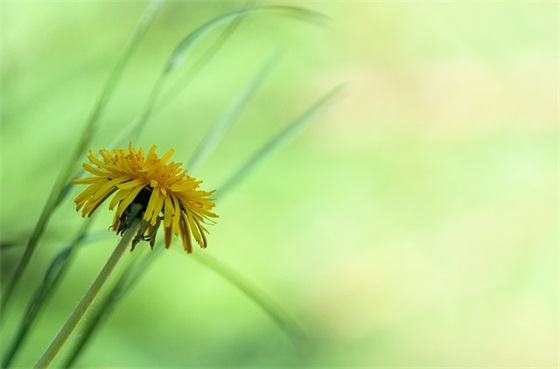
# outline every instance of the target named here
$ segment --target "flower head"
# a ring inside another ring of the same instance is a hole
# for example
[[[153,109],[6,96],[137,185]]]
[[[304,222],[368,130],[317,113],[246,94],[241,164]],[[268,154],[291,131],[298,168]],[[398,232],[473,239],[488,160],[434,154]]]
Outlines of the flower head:
[[[170,150],[160,158],[156,155],[156,145],[152,146],[146,156],[141,148],[136,151],[130,142],[128,152],[123,149],[115,149],[113,153],[106,149],[99,151],[103,161],[99,160],[91,150],[88,157],[95,167],[87,163],[83,163],[83,168],[95,176],[73,180],[77,184],[85,184],[89,185],[75,200],[77,211],[82,208],[82,216],[90,216],[104,200],[116,193],[109,205],[110,211],[117,206],[112,229],[122,235],[132,221],[131,205],[135,203],[141,205],[142,226],[132,244],[132,248],[141,240],[148,240],[153,248],[156,232],[163,222],[166,248],[170,246],[172,235],[181,236],[184,248],[188,253],[192,253],[192,236],[201,247],[205,248],[207,244],[205,223],[215,223],[212,219],[218,216],[210,210],[215,206],[209,196],[215,191],[208,192],[198,189],[201,182],[187,175],[186,171],[181,168],[182,163],[168,162],[175,150]]]

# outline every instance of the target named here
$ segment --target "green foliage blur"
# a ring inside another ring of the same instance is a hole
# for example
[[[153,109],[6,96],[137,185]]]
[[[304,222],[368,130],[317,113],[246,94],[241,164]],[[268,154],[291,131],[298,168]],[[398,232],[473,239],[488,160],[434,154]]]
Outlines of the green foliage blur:
[[[278,302],[305,330],[314,346],[302,354],[252,301],[221,277],[188,257],[177,241],[145,274],[140,284],[121,303],[78,362],[81,367],[286,367],[507,366],[550,367],[558,365],[558,29],[557,4],[550,2],[302,2],[297,5],[324,13],[333,20],[326,28],[279,16],[257,16],[247,21],[189,84],[152,118],[134,145],[146,147],[156,144],[160,153],[175,148],[174,161],[187,162],[201,138],[270,55],[280,52],[281,61],[207,163],[194,174],[208,191],[217,187],[259,147],[319,97],[340,82],[349,81],[348,90],[293,142],[270,158],[217,205],[218,224],[210,229],[207,253],[228,264]],[[1,6],[1,243],[25,243],[66,157],[71,153],[97,97],[146,4],[141,2],[3,2]],[[241,7],[242,1],[182,2],[167,2],[129,65],[94,138],[91,150],[103,149],[122,127],[138,116],[169,54],[182,37],[211,17]],[[15,363],[22,368],[33,364],[52,339],[119,240],[114,237],[83,248]],[[83,220],[71,202],[80,189],[75,189],[55,214],[7,315],[2,342],[14,331],[27,300],[53,257],[74,235]],[[8,278],[22,250],[14,245],[1,251],[1,277]],[[112,214],[104,204],[93,228],[101,231],[110,227]],[[135,253],[150,253],[148,244],[139,244]],[[210,40],[194,51],[202,55]]]

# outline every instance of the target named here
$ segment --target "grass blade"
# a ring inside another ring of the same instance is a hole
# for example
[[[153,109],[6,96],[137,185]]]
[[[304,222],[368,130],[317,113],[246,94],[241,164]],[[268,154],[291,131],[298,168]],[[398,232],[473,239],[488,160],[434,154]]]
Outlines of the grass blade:
[[[204,23],[179,42],[168,59],[163,70],[151,91],[145,109],[139,118],[129,124],[117,137],[109,147],[115,147],[123,144],[126,140],[135,139],[140,133],[154,111],[164,83],[172,72],[182,65],[193,49],[207,35],[224,24],[229,22],[229,26],[221,36],[188,72],[187,77],[192,78],[195,72],[216,53],[218,49],[238,26],[243,19],[250,15],[260,13],[270,13],[278,15],[288,16],[316,24],[324,24],[329,18],[320,13],[302,8],[290,6],[258,6],[249,1],[246,7],[219,15]],[[162,103],[161,107],[169,103],[178,94],[178,90],[186,87],[188,82],[183,80],[181,84],[171,88]]]
[[[230,27],[237,27],[236,20],[247,15],[256,9],[252,6],[251,6],[240,9],[222,14],[205,23],[179,42],[171,56],[168,60],[163,73],[166,73],[174,69],[184,61],[191,51],[194,45],[210,32],[227,22],[231,22],[230,23]],[[232,19],[235,23],[231,23]]]
[[[199,41],[206,34],[226,22],[255,13],[262,12],[269,12],[274,14],[287,15],[299,19],[320,24],[329,18],[320,13],[302,8],[290,6],[251,6],[221,14],[203,25],[197,29],[179,43],[168,62],[165,71],[173,69],[178,65],[181,64],[191,50],[193,45]]]
[[[164,84],[171,73],[181,65],[192,50],[195,45],[207,35],[225,22],[230,20],[237,21],[253,10],[253,6],[221,15],[210,20],[196,29],[180,41],[165,63],[163,70],[158,78],[151,91],[148,98],[144,109],[140,116],[126,126],[109,145],[108,148],[112,148],[123,145],[128,140],[134,140],[139,136],[145,125],[154,112],[157,102]],[[195,65],[201,65],[213,55],[209,52],[215,53],[225,40],[233,31],[235,27],[231,28],[231,25],[201,58]],[[196,69],[191,69],[190,73],[192,76],[192,71],[198,71],[200,67]],[[183,84],[180,88],[185,88],[187,84]],[[169,102],[172,98],[163,100]],[[179,95],[175,92],[174,96]]]
[[[111,97],[117,83],[122,75],[124,69],[133,53],[142,41],[160,6],[162,0],[152,0],[144,12],[135,30],[122,55],[113,70],[83,131],[78,145],[59,175],[50,193],[46,203],[27,243],[22,256],[12,276],[4,287],[0,304],[2,312],[4,311],[21,276],[25,271],[41,237],[55,209],[63,199],[67,191],[68,185],[77,166],[76,164],[83,155],[99,123],[99,119]]]
[[[83,223],[77,235],[71,243],[59,253],[51,263],[41,283],[36,290],[33,296],[29,302],[17,332],[2,361],[2,368],[10,367],[11,363],[16,355],[43,308],[58,286],[63,278],[69,266],[75,251],[82,242],[86,233],[90,226],[93,218],[88,218]]]
[[[309,123],[314,116],[321,111],[338,96],[342,91],[344,87],[343,84],[336,87],[326,94],[295,120],[263,146],[243,165],[228,179],[224,183],[217,191],[216,197],[221,197],[240,181],[244,178],[267,156],[294,137],[305,125]]]
[[[166,92],[162,98],[162,103],[158,106],[158,110],[161,110],[175,98],[190,82],[194,77],[213,56],[216,55],[219,50],[225,43],[241,25],[245,19],[247,15],[235,18],[231,21],[226,28],[220,35],[187,72]],[[256,2],[255,0],[247,0],[245,7],[246,9],[253,8]]]
[[[308,340],[300,327],[285,311],[280,305],[276,303],[263,292],[254,285],[232,269],[223,263],[207,254],[200,253],[191,255],[199,262],[222,277],[237,288],[251,300],[257,304],[281,329],[298,349],[305,349],[308,345]]]
[[[194,172],[205,160],[216,147],[238,116],[242,110],[247,104],[257,89],[265,79],[278,61],[278,55],[274,55],[268,59],[255,76],[237,96],[222,116],[214,125],[203,140],[199,145],[196,150],[187,166],[190,173]]]
[[[308,23],[312,23],[320,26],[324,26],[328,24],[333,21],[331,18],[321,13],[308,9],[294,6],[280,5],[267,5],[262,7],[262,10],[272,12],[281,15],[291,17],[295,19],[304,21]]]

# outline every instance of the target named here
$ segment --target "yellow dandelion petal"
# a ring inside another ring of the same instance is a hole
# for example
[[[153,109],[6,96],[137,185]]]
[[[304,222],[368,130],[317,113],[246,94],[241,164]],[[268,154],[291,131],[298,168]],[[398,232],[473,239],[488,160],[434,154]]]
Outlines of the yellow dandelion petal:
[[[170,247],[171,242],[173,233],[172,232],[170,227],[164,227],[164,238],[165,246],[166,248]]]
[[[204,218],[210,221],[211,222],[215,222],[209,218],[214,218],[218,217],[216,214],[203,208],[200,208],[196,210],[205,217]]]
[[[192,245],[191,236],[189,231],[189,227],[187,225],[187,221],[185,218],[181,218],[181,220],[179,224],[180,226],[180,231],[184,249],[188,253],[192,253]]]
[[[124,173],[128,173],[130,175],[134,175],[137,171],[137,165],[138,164],[133,161],[129,160],[123,160],[121,159],[118,164],[119,170]],[[125,156],[124,152],[121,156]]]
[[[77,206],[76,210],[79,210],[84,203],[86,202],[97,192],[97,188],[101,186],[100,182],[95,182],[85,190],[79,195],[76,197],[75,202]]]
[[[120,227],[120,217],[119,217],[115,214],[113,221],[113,224],[111,228],[112,230],[117,231]]]
[[[156,145],[152,145],[152,146],[149,151],[147,155],[146,156],[146,160],[148,161],[157,160],[157,155],[156,157],[155,155]],[[154,157],[155,156],[155,159]]]
[[[170,196],[165,196],[164,203],[164,226],[166,229],[171,227],[172,219],[174,213],[174,209],[172,201]]]
[[[170,180],[175,181],[175,180],[179,180],[181,178],[171,178],[171,176],[175,177],[179,177],[176,175],[177,169],[179,169],[181,164],[179,163],[171,163],[164,167],[162,174],[164,176],[170,176]]]
[[[88,184],[95,183],[99,181],[99,178],[95,177],[88,177],[84,178],[74,179],[72,182],[75,184]]]
[[[117,216],[121,216],[124,212],[124,210],[130,206],[136,197],[140,192],[143,188],[144,187],[138,186],[134,188],[133,188],[124,199],[120,202],[118,207],[117,210]]]
[[[114,192],[114,190],[110,190],[105,193],[103,197],[100,197],[95,200],[90,199],[85,205],[82,214],[82,216],[88,215],[89,217],[95,211],[100,204]]]
[[[110,163],[113,163],[115,157],[111,154],[109,150],[104,149],[99,151],[100,154],[103,158],[105,160],[105,164],[101,166],[105,166]],[[115,153],[119,152],[117,151],[119,150],[115,150]]]
[[[128,196],[130,195],[131,191],[130,189],[120,189],[116,194],[111,201],[109,205],[109,210],[113,210],[115,206]]]
[[[162,211],[164,201],[164,197],[162,193],[157,189],[153,189],[147,209],[146,208],[144,219],[148,222],[153,225],[157,222],[159,215]]]
[[[101,185],[97,190],[95,194],[91,197],[93,201],[105,196],[108,192],[114,192],[116,189],[118,184],[119,184],[126,180],[127,179],[121,178],[114,178],[116,179],[105,180],[107,181]]]
[[[141,179],[135,179],[119,184],[118,187],[120,189],[126,190],[134,188],[138,186],[142,186],[145,184],[145,180]]]
[[[128,146],[129,150],[129,153],[132,155],[136,155],[136,151],[133,147],[132,142],[130,141]]]
[[[102,162],[97,158],[92,150],[89,150],[89,152],[88,157],[91,162],[99,167],[103,167],[104,166],[103,162]]]
[[[157,200],[154,209],[154,213],[152,219],[152,224],[154,224],[154,221],[158,219],[160,213],[162,212],[164,203],[164,196],[165,196],[162,191],[159,190],[154,192],[158,192],[158,196],[159,195],[156,200]]]
[[[144,218],[147,222],[151,222],[154,215],[154,209],[156,208],[156,204],[158,200],[159,195],[159,191],[157,190],[153,190],[149,199],[149,201],[146,209]],[[155,215],[156,217],[159,212],[156,212]]]
[[[181,212],[180,207],[180,203],[178,199],[174,197],[171,197],[172,200],[174,204],[174,211],[173,215],[172,228],[174,232],[175,235],[178,235],[180,231]]]
[[[192,232],[193,235],[198,244],[203,247],[202,238],[199,230],[190,212],[187,212],[183,211],[183,217],[187,219],[190,232]]]
[[[84,163],[82,167],[87,171],[90,172],[90,173],[98,176],[105,177],[107,176],[107,173],[99,169],[95,168],[89,164],[88,163]]]
[[[168,161],[175,151],[174,149],[170,149],[166,154],[164,154],[160,160],[160,162],[163,166]]]

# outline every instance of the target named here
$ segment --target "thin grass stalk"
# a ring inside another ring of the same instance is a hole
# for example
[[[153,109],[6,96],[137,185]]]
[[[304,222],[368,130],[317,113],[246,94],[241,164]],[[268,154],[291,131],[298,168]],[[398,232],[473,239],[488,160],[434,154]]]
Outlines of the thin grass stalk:
[[[264,81],[275,65],[279,60],[277,53],[269,58],[254,77],[236,97],[219,119],[212,127],[198,146],[191,158],[187,166],[190,173],[194,173],[205,161],[208,156],[213,152],[232,125],[236,120],[243,109],[248,103],[258,88]]]
[[[253,301],[267,314],[286,335],[298,349],[305,351],[309,343],[308,339],[303,331],[295,321],[276,303],[261,290],[244,278],[238,273],[219,260],[207,254],[200,253],[194,256],[195,260],[213,271],[232,284]]]
[[[194,76],[210,59],[247,17],[253,14],[264,13],[280,14],[323,25],[329,18],[317,12],[293,6],[278,6],[256,5],[256,1],[248,1],[246,7],[219,15],[200,26],[179,42],[171,56],[168,60],[149,97],[144,112],[115,138],[109,147],[120,145],[127,139],[138,137],[147,121],[157,109],[162,109],[178,95],[180,90],[185,88],[191,81]],[[229,22],[228,26],[218,39],[188,71],[183,77],[162,96],[160,105],[156,106],[163,83],[176,68],[181,65],[190,53],[193,47],[209,33],[226,22]]]
[[[138,118],[129,124],[111,143],[108,147],[110,148],[122,145],[125,140],[134,140],[139,136],[155,109],[163,87],[165,83],[173,71],[179,67],[190,53],[193,47],[209,33],[227,21],[231,21],[230,26],[205,54],[204,54],[186,74],[189,78],[188,83],[196,71],[197,73],[207,61],[213,56],[211,52],[216,52],[223,44],[237,26],[231,26],[231,24],[236,22],[244,17],[252,11],[253,11],[253,6],[223,14],[212,19],[200,26],[179,42],[168,59],[153,88],[148,98],[143,111]],[[183,81],[182,85],[175,85],[164,97],[170,97],[163,99],[162,107],[171,101],[173,97],[178,95],[178,88],[185,88],[188,81]]]
[[[132,212],[134,218],[130,226],[126,231],[105,265],[99,274],[72,313],[57,335],[35,366],[35,368],[48,368],[51,363],[55,358],[69,337],[91,306],[127,248],[133,238],[140,228],[141,220],[136,217],[140,209],[133,203]]]
[[[58,254],[49,267],[41,283],[37,288],[32,298],[29,302],[24,315],[15,336],[12,341],[2,361],[2,368],[10,367],[12,362],[22,345],[38,317],[66,274],[67,270],[70,265],[78,245],[81,243],[87,231],[92,223],[92,218],[87,218],[83,223],[77,235],[67,248]]]
[[[210,31],[223,24],[230,21],[245,17],[252,14],[269,12],[273,13],[278,13],[287,15],[316,22],[320,19],[328,19],[322,14],[296,7],[270,6],[251,6],[222,14],[214,18],[195,30],[186,38],[180,42],[172,56],[169,60],[165,70],[175,69],[177,65],[181,64],[191,50],[193,45],[197,42]]]
[[[262,160],[288,141],[307,124],[309,123],[314,116],[320,112],[341,93],[345,84],[341,84],[333,89],[322,97],[290,124],[266,143],[235,172],[231,175],[217,191],[215,196],[222,196],[229,191],[252,171]]]
[[[219,50],[225,43],[242,24],[248,15],[249,14],[245,14],[233,19],[226,28],[195,63],[179,80],[174,83],[162,97],[162,103],[158,106],[158,110],[163,110],[175,97],[179,96],[180,92],[191,82],[197,72],[198,72],[217,54]],[[248,0],[243,9],[254,9],[256,6],[256,1]]]
[[[67,192],[67,186],[76,170],[77,162],[83,155],[98,125],[99,119],[104,111],[125,68],[133,53],[142,41],[162,2],[161,0],[152,0],[144,12],[131,38],[111,74],[87,122],[78,144],[73,153],[57,178],[39,218],[27,243],[23,254],[12,276],[3,290],[0,306],[4,316],[6,306],[10,300],[16,286],[27,267],[42,235],[55,209],[62,200]]]

